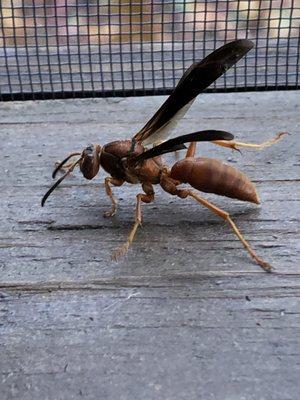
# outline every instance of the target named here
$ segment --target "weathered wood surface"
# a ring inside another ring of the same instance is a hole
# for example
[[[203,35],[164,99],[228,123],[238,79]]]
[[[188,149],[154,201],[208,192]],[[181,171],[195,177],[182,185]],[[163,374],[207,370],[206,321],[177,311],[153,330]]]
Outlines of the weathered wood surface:
[[[178,127],[175,134],[191,132],[198,129],[217,128],[230,130],[243,140],[260,141],[271,137],[274,133],[287,130],[293,134],[278,144],[261,152],[243,150],[242,155],[209,144],[199,146],[199,153],[223,158],[247,173],[257,184],[263,202],[260,207],[210,195],[206,196],[230,212],[257,252],[274,265],[276,272],[268,275],[254,264],[227,226],[208,211],[191,201],[172,198],[158,189],[155,203],[143,206],[144,223],[128,256],[116,264],[109,261],[111,251],[124,241],[133,220],[135,196],[139,188],[127,186],[114,190],[120,199],[119,213],[111,221],[101,217],[110,204],[100,183],[104,175],[89,183],[76,173],[54,193],[44,209],[39,208],[41,197],[52,182],[50,176],[54,161],[91,142],[105,143],[113,139],[130,137],[158,107],[163,98],[142,98],[10,103],[0,104],[1,143],[0,310],[0,389],[2,399],[193,399],[297,400],[300,392],[300,358],[299,170],[300,92],[275,92],[257,94],[202,95]]]

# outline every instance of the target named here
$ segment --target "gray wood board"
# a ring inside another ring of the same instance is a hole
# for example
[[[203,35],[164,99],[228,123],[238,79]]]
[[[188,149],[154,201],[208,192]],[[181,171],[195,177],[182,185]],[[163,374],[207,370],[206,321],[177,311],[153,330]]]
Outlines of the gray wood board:
[[[263,93],[201,95],[174,131],[174,135],[210,128],[226,129],[234,133],[239,140],[258,142],[270,138],[279,131],[290,131],[283,141],[261,152],[243,150],[241,154],[209,144],[198,145],[198,154],[218,157],[246,172],[257,185],[262,201],[260,207],[212,195],[204,195],[229,212],[257,252],[277,269],[273,274],[266,274],[253,262],[225,223],[191,200],[173,198],[158,188],[155,203],[143,206],[143,224],[128,255],[116,264],[109,260],[111,252],[124,241],[133,221],[135,196],[141,189],[126,184],[114,191],[120,199],[118,214],[110,221],[101,217],[110,205],[101,182],[105,175],[102,171],[94,181],[86,181],[76,172],[50,198],[44,209],[40,208],[40,199],[52,182],[50,177],[54,162],[73,150],[80,150],[91,142],[107,143],[112,140],[131,137],[163,102],[163,97],[1,103],[0,108],[1,162],[0,291],[0,399],[195,399],[295,400],[299,398],[300,351],[299,252],[299,164],[300,92]]]

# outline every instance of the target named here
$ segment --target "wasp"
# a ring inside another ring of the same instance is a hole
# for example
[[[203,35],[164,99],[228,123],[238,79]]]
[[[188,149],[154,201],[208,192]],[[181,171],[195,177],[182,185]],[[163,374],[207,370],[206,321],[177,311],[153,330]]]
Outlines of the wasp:
[[[236,141],[230,132],[219,130],[207,130],[199,131],[166,140],[177,122],[187,111],[197,96],[243,57],[253,48],[253,42],[243,39],[231,42],[214,51],[201,61],[193,64],[187,69],[171,94],[144,127],[131,139],[114,141],[104,145],[96,144],[89,145],[81,152],[74,152],[68,155],[55,169],[52,175],[54,179],[57,173],[62,169],[66,171],[47,192],[42,199],[42,207],[49,196],[66,177],[78,166],[84,177],[89,180],[93,179],[98,173],[101,166],[109,174],[104,181],[106,192],[111,201],[111,210],[105,213],[104,217],[111,217],[115,215],[117,210],[117,201],[112,190],[112,186],[118,187],[125,183],[134,184],[141,184],[143,192],[136,195],[135,220],[126,242],[113,253],[112,258],[117,260],[127,252],[142,221],[142,203],[152,203],[155,197],[154,185],[160,185],[168,194],[184,199],[190,197],[213,212],[227,222],[250,255],[267,272],[271,272],[271,265],[258,256],[244,237],[228,213],[202,197],[198,192],[212,193],[257,204],[260,202],[256,188],[246,175],[233,167],[213,158],[199,157],[195,156],[197,142],[211,142],[216,145],[238,150],[242,148],[262,149],[275,143],[286,133],[279,133],[273,139],[259,144],[247,143]],[[163,161],[162,155],[186,148],[186,154],[184,158],[178,161],[170,168]],[[72,164],[69,159],[79,156]],[[192,189],[180,184],[187,184],[198,191]]]

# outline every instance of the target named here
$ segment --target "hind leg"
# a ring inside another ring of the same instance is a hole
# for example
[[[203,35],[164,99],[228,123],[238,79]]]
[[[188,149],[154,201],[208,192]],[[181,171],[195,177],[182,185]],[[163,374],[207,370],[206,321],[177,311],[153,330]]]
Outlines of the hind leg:
[[[237,150],[240,148],[248,148],[257,150],[261,150],[274,144],[281,140],[283,136],[287,134],[286,132],[282,132],[277,134],[274,138],[264,142],[260,143],[261,144],[249,143],[241,142],[233,140],[227,141],[222,140],[212,141],[212,143],[219,145],[219,146],[231,148],[235,150]]]
[[[271,265],[260,258],[245,239],[240,231],[230,216],[227,212],[219,208],[213,204],[204,199],[200,196],[192,191],[188,190],[187,196],[193,197],[196,201],[203,205],[212,211],[217,215],[223,219],[228,222],[235,234],[242,243],[245,248],[252,257],[266,272],[270,272],[272,268]]]
[[[254,260],[267,272],[271,272],[272,268],[271,265],[260,258],[245,239],[240,231],[227,212],[219,208],[205,199],[200,196],[196,193],[191,190],[187,189],[178,189],[177,186],[180,183],[168,177],[164,176],[161,181],[161,185],[164,190],[173,195],[176,195],[181,198],[185,198],[189,196],[195,199],[196,201],[209,209],[227,222],[228,222],[232,229],[235,234],[242,243],[245,248]]]
[[[271,146],[281,140],[283,136],[287,134],[287,132],[282,132],[277,134],[274,138],[259,144],[242,142],[237,141],[233,140],[227,141],[223,140],[219,140],[213,141],[211,142],[213,143],[220,146],[230,148],[234,150],[238,150],[241,148],[248,148],[256,150],[261,150],[267,147]],[[195,155],[197,142],[191,142],[189,145],[187,152],[185,157],[194,157]]]
[[[191,142],[189,145],[185,158],[189,157],[193,157],[195,156],[196,148],[197,143],[195,142]]]

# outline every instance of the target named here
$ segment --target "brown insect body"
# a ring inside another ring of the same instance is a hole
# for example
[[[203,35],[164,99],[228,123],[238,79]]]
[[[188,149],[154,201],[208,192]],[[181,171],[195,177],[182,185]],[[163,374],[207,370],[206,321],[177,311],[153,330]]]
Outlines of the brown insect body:
[[[143,153],[146,149],[140,144],[136,144],[132,149],[132,140],[122,140],[109,143],[103,147],[100,156],[100,163],[106,172],[110,174],[113,178],[120,179],[133,184],[147,182],[154,184],[158,184],[160,181],[160,177],[163,165],[161,157],[155,157],[144,161],[136,165],[131,165],[128,161],[129,156],[133,158]]]
[[[259,202],[259,198],[255,186],[248,178],[245,174],[233,167],[225,164],[214,158],[206,158],[202,157],[198,158],[188,157],[175,163],[171,170],[170,177],[181,182],[189,184],[196,189],[203,192],[211,193],[250,202],[258,204]]]
[[[101,166],[110,176],[105,178],[104,183],[106,192],[112,203],[111,211],[104,213],[104,217],[112,217],[117,212],[117,201],[114,196],[111,186],[120,186],[125,182],[142,185],[143,193],[137,194],[136,201],[135,222],[125,243],[113,254],[115,259],[126,253],[133,240],[137,230],[142,221],[141,204],[154,201],[155,195],[153,185],[158,184],[167,192],[182,199],[190,197],[209,209],[228,223],[245,248],[261,267],[267,271],[271,271],[271,266],[259,257],[247,242],[227,212],[219,208],[188,188],[177,187],[182,183],[187,183],[197,190],[233,198],[254,203],[260,203],[254,184],[240,171],[213,158],[195,158],[196,142],[211,142],[217,145],[234,149],[241,147],[261,149],[277,142],[282,137],[283,133],[278,134],[275,138],[261,144],[256,144],[237,142],[231,133],[218,130],[205,130],[180,136],[164,141],[168,136],[178,117],[182,116],[192,104],[196,96],[216,80],[240,59],[253,47],[253,43],[248,40],[237,40],[221,47],[201,61],[195,63],[185,72],[172,93],[159,109],[140,131],[130,140],[120,140],[109,143],[102,147],[97,144],[88,146],[81,152],[72,153],[59,163],[52,174],[53,179],[61,168],[66,168],[65,174],[55,182],[42,198],[42,207],[49,196],[68,175],[78,166],[85,178],[92,179],[97,175]],[[190,143],[185,159],[175,163],[171,169],[164,165],[161,156],[165,154],[185,148],[185,143]],[[74,163],[66,164],[73,156],[80,156]],[[146,149],[144,145],[155,144],[151,149]],[[158,141],[163,142],[156,145]]]

